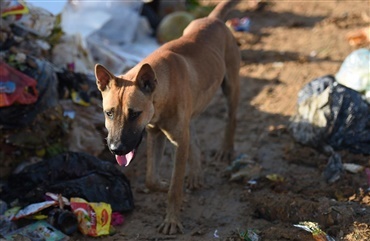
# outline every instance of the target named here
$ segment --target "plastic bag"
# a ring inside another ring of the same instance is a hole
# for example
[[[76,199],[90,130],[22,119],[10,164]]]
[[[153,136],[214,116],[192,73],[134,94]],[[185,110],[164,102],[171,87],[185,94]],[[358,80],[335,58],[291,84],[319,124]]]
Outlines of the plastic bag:
[[[26,75],[3,62],[0,62],[0,82],[2,87],[0,93],[0,107],[10,106],[14,104],[31,104],[36,102],[38,97],[38,92],[36,88],[37,83],[36,80]],[[11,83],[15,84],[15,89],[13,88]]]
[[[342,150],[346,149],[356,153],[370,154],[370,117],[369,106],[362,98],[361,94],[336,82],[333,76],[328,75],[316,79],[304,86],[298,95],[298,105],[297,112],[291,119],[290,129],[293,136],[300,143],[317,148],[321,148],[327,145],[331,146],[334,150]]]
[[[80,35],[82,40],[82,44],[88,50],[95,62],[99,62],[118,75],[132,67],[160,46],[152,36],[150,36],[151,32],[149,25],[144,18],[140,16],[140,12],[143,5],[143,1],[112,1],[108,2],[104,1],[75,1],[67,4],[62,13],[62,20],[61,24],[64,32],[69,35]],[[124,25],[124,29],[122,23],[130,23]]]
[[[346,57],[341,66],[339,70],[335,76],[337,82],[347,87],[357,91],[363,94],[366,98],[368,103],[370,103],[370,50],[363,48],[351,52],[351,54]]]
[[[26,167],[20,173],[11,175],[8,180],[8,183],[0,194],[4,201],[11,202],[18,197],[21,204],[36,203],[43,199],[45,192],[59,193],[67,198],[76,197],[84,198],[90,202],[104,202],[110,204],[113,211],[124,212],[130,211],[134,208],[133,197],[129,181],[123,173],[116,168],[115,164],[110,162],[101,160],[91,155],[85,153],[67,152]]]
[[[297,113],[291,118],[289,128],[294,139],[298,142],[312,147],[330,156],[326,167],[323,173],[324,178],[330,183],[338,180],[343,169],[341,156],[334,151],[341,150],[348,150],[355,153],[370,154],[370,116],[369,107],[366,101],[362,97],[360,93],[337,83],[333,76],[327,75],[314,80],[304,86],[298,95],[298,102]]]

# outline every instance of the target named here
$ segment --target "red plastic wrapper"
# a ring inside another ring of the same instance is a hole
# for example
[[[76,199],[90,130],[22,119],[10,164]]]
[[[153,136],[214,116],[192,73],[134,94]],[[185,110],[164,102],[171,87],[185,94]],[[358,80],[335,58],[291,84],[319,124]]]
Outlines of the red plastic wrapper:
[[[5,86],[10,83],[15,83],[15,89],[10,91],[2,88],[3,91],[0,91],[0,107],[10,106],[16,103],[19,104],[31,104],[36,102],[38,98],[38,90],[36,89],[37,81],[34,79],[13,68],[7,64],[0,61],[0,82],[1,86]]]

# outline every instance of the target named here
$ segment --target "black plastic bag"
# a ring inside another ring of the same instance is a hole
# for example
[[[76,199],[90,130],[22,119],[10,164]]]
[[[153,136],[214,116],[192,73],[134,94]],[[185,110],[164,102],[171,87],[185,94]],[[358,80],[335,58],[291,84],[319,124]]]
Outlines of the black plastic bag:
[[[133,197],[129,181],[123,173],[116,168],[115,164],[110,162],[101,160],[91,155],[83,153],[72,152],[68,152],[26,167],[20,173],[11,175],[8,180],[8,184],[1,195],[3,200],[10,202],[18,198],[22,205],[43,201],[45,192],[61,194],[65,197],[79,197],[91,202],[104,202],[110,204],[113,211],[126,212],[130,211],[134,208]]]
[[[298,102],[297,113],[291,118],[291,122],[289,128],[294,139],[299,143],[310,146],[329,156],[328,162],[323,174],[324,178],[330,183],[339,179],[343,168],[341,156],[334,151],[345,150],[355,153],[370,155],[370,115],[369,106],[360,93],[337,83],[333,76],[328,75],[316,79],[305,85],[298,94]]]
[[[370,117],[369,106],[360,93],[337,83],[332,75],[328,75],[316,79],[304,86],[298,95],[298,112],[291,120],[290,128],[295,139],[300,143],[309,145],[315,148],[320,148],[326,145],[330,146],[335,150],[348,150],[354,153],[370,154]]]

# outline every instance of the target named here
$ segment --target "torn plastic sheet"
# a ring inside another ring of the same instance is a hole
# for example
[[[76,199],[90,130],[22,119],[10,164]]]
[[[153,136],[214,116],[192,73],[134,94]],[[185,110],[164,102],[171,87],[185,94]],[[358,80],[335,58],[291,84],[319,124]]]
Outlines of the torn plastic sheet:
[[[51,201],[43,201],[45,202],[31,204],[18,211],[14,217],[13,216],[12,220],[15,220],[23,218],[27,216],[29,216],[38,212],[49,207],[53,206],[58,204],[58,202],[53,200]]]
[[[95,61],[101,63],[109,69],[115,74],[120,74],[137,63],[160,46],[151,35],[151,30],[149,24],[144,17],[140,16],[140,12],[144,1],[74,1],[67,4],[62,13],[62,21],[61,25],[66,34],[71,35],[81,35],[84,45],[90,52]]]
[[[327,234],[323,231],[320,228],[318,224],[318,223],[306,221],[302,222],[299,222],[299,224],[294,224],[295,227],[300,228],[308,232],[312,233],[313,238],[318,241],[335,241],[335,239]]]

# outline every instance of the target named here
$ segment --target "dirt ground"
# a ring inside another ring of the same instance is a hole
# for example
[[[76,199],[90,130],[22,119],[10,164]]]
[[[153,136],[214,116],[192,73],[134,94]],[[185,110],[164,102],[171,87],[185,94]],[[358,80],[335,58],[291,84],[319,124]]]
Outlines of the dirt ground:
[[[369,25],[364,14],[370,15],[370,1],[351,0],[311,1],[272,1],[261,11],[251,11],[250,1],[242,1],[229,17],[250,17],[252,30],[248,33],[235,33],[240,45],[242,60],[240,73],[241,83],[241,98],[239,107],[237,132],[235,142],[237,155],[245,154],[251,164],[240,180],[230,181],[230,174],[227,170],[229,163],[214,162],[213,155],[220,145],[225,121],[225,101],[220,91],[209,107],[200,117],[197,122],[198,135],[203,153],[202,164],[204,169],[205,187],[196,191],[186,190],[181,216],[184,228],[184,234],[171,236],[166,236],[158,233],[157,228],[164,218],[167,197],[165,193],[149,192],[145,187],[145,170],[146,158],[144,141],[134,162],[123,171],[131,182],[136,207],[133,212],[126,214],[124,224],[118,227],[115,235],[95,239],[112,240],[242,240],[239,234],[252,229],[263,241],[314,240],[311,234],[292,225],[302,221],[318,222],[322,229],[337,240],[370,240],[370,194],[365,192],[368,187],[365,173],[344,173],[338,181],[332,184],[326,183],[322,176],[322,172],[327,162],[327,157],[312,149],[295,143],[287,130],[290,117],[295,113],[297,94],[303,85],[320,76],[336,73],[345,57],[357,48],[349,45],[345,37],[347,32]],[[343,163],[355,163],[370,167],[369,156],[357,155],[342,151]],[[172,164],[170,160],[173,151],[169,144],[160,170],[165,180],[170,178]],[[270,181],[265,175],[277,174],[283,181]],[[94,240],[76,233],[71,240]],[[109,153],[103,158],[113,158]]]

